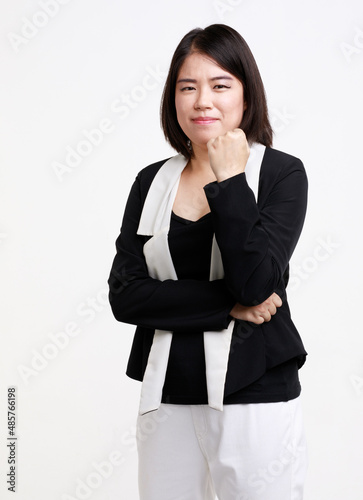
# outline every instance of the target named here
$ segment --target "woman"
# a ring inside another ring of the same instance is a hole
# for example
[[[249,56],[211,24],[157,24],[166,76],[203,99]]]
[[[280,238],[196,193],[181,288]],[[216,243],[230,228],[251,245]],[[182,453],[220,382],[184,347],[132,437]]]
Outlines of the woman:
[[[272,148],[272,130],[269,122],[263,84],[253,56],[243,37],[226,25],[212,25],[204,29],[194,29],[183,38],[174,53],[164,90],[161,107],[161,121],[166,138],[179,154],[150,165],[139,172],[129,194],[109,281],[111,307],[117,320],[137,325],[126,374],[143,382],[138,421],[139,488],[141,500],[211,500],[217,495],[219,500],[297,500],[302,498],[306,466],[306,450],[301,412],[298,370],[304,364],[307,352],[291,319],[285,291],[288,280],[288,263],[300,235],[306,211],[307,181],[303,165],[299,159]]]

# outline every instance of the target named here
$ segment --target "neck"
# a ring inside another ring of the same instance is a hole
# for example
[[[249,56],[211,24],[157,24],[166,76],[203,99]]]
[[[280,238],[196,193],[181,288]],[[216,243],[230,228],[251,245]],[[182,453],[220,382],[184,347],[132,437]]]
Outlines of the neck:
[[[216,179],[210,165],[207,146],[200,146],[193,144],[193,156],[189,162],[190,170],[192,174],[207,176],[212,178],[212,181]]]

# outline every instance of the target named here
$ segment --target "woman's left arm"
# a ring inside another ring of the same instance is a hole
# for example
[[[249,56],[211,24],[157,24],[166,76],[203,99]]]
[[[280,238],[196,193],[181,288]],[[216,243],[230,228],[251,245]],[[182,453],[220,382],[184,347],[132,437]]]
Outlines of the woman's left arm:
[[[300,235],[305,217],[307,202],[307,176],[302,162],[298,158],[270,149],[269,155],[275,165],[277,175],[265,176],[261,175],[260,182],[260,196],[263,190],[262,202],[257,205],[254,195],[247,182],[245,173],[239,173],[219,182],[208,183],[204,188],[212,214],[216,238],[222,257],[227,285],[236,302],[250,307],[263,302],[275,292],[281,296],[284,292],[283,276]],[[268,172],[275,172],[272,168]]]

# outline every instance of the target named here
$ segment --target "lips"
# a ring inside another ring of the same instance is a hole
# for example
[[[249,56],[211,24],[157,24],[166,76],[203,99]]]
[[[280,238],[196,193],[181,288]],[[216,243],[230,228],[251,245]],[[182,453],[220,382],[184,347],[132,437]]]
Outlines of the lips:
[[[202,125],[206,125],[215,123],[219,119],[212,117],[205,117],[201,116],[192,119],[193,123]]]

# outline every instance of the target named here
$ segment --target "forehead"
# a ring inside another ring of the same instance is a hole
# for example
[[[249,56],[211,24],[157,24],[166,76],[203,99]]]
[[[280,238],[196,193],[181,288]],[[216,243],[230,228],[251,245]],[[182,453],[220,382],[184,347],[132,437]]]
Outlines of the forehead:
[[[193,76],[194,78],[206,76],[214,77],[220,75],[227,75],[233,78],[235,78],[234,76],[224,69],[213,59],[205,54],[195,52],[187,56],[182,65],[178,73],[178,77],[189,77]]]

